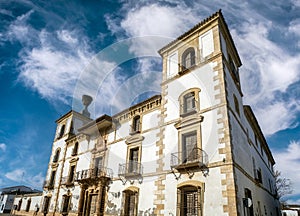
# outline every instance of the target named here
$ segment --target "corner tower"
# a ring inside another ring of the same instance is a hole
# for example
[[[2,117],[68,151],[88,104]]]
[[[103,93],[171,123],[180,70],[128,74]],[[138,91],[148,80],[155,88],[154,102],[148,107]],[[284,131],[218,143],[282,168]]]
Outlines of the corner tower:
[[[238,54],[221,11],[219,11],[204,20],[182,35],[158,51],[163,60],[162,101],[162,125],[164,125],[161,147],[164,153],[164,169],[171,169],[173,174],[165,177],[171,182],[165,185],[165,190],[169,191],[171,186],[177,188],[177,204],[165,204],[164,209],[172,208],[176,209],[176,215],[185,215],[185,206],[189,205],[196,206],[197,215],[238,215],[236,192],[237,188],[235,182],[232,148],[230,137],[230,128],[228,114],[228,100],[227,95],[232,91],[237,92],[236,96],[240,102],[242,96],[238,72],[241,65],[241,61]],[[191,204],[186,203],[188,199],[187,194],[193,194],[194,199],[190,200]],[[227,87],[226,79],[231,79],[234,86]],[[170,196],[166,194],[166,199]]]

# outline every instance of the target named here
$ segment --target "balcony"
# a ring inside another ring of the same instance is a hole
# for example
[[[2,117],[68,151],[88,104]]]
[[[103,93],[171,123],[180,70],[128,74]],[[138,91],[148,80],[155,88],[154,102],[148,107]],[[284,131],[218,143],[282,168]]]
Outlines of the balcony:
[[[54,182],[49,180],[45,180],[47,181],[44,181],[43,186],[43,188],[48,189],[50,190],[54,188]]]
[[[90,183],[96,182],[101,179],[108,179],[106,180],[112,179],[113,175],[113,171],[109,168],[103,167],[98,167],[92,169],[82,170],[76,173],[75,177],[75,181],[79,182],[80,183]]]
[[[119,164],[119,169],[118,174],[121,179],[123,183],[124,185],[128,179],[129,180],[132,181],[136,179],[140,182],[142,181],[143,168],[142,164],[137,162],[138,161],[130,161],[124,164]]]
[[[170,163],[172,170],[175,169],[179,172],[187,172],[190,176],[191,171],[196,170],[200,170],[204,171],[205,170],[207,171],[208,160],[208,156],[206,152],[199,148],[194,148],[189,152],[185,152],[185,151],[173,153],[171,155],[171,159]]]

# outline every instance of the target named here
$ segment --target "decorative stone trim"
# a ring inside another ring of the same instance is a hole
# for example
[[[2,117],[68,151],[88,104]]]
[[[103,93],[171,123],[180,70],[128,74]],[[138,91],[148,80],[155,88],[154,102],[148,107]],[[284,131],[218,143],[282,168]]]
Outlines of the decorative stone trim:
[[[125,141],[126,144],[128,145],[133,143],[140,142],[144,140],[144,136],[142,136],[139,134],[135,134],[135,135],[128,137]]]
[[[125,121],[136,116],[136,115],[140,115],[143,113],[145,113],[153,110],[157,108],[160,108],[161,102],[161,97],[160,95],[156,95],[138,104],[133,106],[128,109],[117,114],[113,116],[114,121],[121,122]]]

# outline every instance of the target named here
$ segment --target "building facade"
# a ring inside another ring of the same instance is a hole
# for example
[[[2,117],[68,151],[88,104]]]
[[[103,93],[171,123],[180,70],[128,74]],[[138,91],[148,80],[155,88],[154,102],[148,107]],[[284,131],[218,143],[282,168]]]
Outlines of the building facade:
[[[239,69],[241,61],[221,11],[218,11],[158,51],[162,58],[162,72],[161,93],[112,116],[104,115],[94,120],[90,119],[86,109],[82,114],[72,110],[57,120],[57,128],[45,183],[40,212],[50,215],[119,215],[130,216],[155,215],[202,216],[271,215],[275,216],[280,214],[279,204],[276,194],[273,167],[275,162],[257,121],[250,107],[243,105]]]

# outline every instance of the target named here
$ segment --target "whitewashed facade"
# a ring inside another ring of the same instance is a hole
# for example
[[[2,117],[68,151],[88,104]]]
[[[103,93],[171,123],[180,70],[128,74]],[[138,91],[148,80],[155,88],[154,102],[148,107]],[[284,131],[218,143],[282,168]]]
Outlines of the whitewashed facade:
[[[239,74],[241,62],[225,21],[220,11],[219,11],[198,24],[190,30],[159,50],[163,62],[161,95],[154,96],[113,116],[104,115],[94,120],[74,111],[69,112],[57,120],[57,132],[54,140],[44,188],[40,213],[55,215],[158,215],[198,216],[269,215],[280,215],[279,203],[276,195],[273,168],[275,162],[251,108],[243,105]]]

